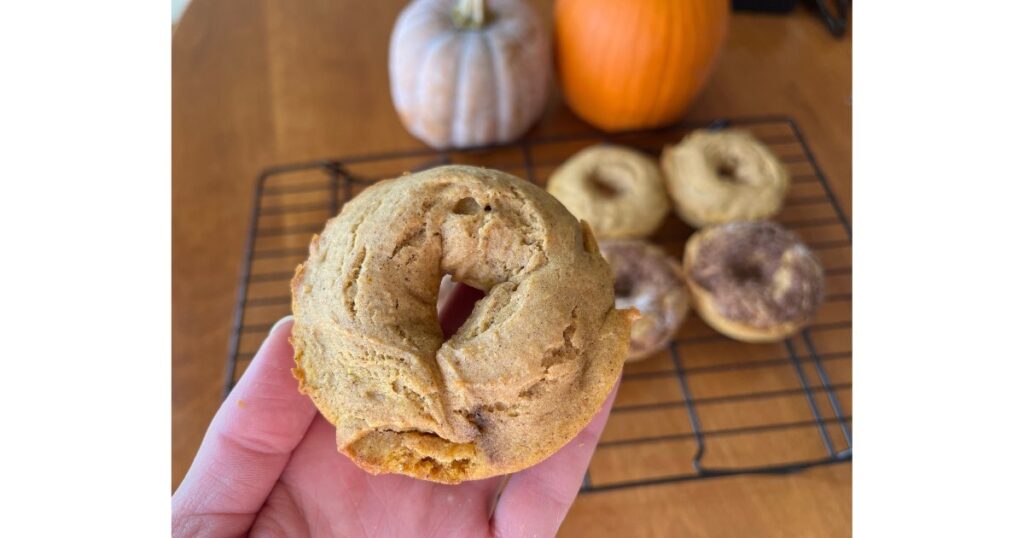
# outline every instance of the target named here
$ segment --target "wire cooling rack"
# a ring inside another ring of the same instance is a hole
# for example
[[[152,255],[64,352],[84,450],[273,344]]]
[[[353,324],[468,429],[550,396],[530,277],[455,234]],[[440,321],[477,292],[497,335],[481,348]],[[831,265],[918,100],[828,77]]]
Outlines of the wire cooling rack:
[[[290,312],[289,282],[295,267],[305,259],[309,240],[344,203],[377,180],[448,163],[472,164],[504,170],[542,185],[559,164],[586,146],[602,143],[624,144],[657,156],[665,145],[676,143],[692,129],[743,128],[768,145],[789,169],[793,184],[777,221],[799,234],[817,254],[825,267],[827,297],[813,322],[797,335],[777,344],[743,344],[716,334],[692,312],[666,351],[626,367],[615,405],[580,491],[593,492],[747,473],[778,474],[852,460],[851,289],[851,227],[796,124],[787,117],[756,117],[677,125],[662,129],[616,134],[594,132],[529,139],[510,145],[439,151],[426,149],[339,158],[269,168],[258,177],[240,279],[224,387],[226,396],[244,371],[273,322]],[[692,230],[672,215],[650,239],[678,257]]]

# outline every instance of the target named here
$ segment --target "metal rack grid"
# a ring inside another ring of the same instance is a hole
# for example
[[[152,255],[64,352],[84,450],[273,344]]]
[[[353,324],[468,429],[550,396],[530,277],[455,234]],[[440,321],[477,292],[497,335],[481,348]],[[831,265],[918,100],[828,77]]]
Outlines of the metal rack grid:
[[[272,323],[290,311],[289,281],[295,267],[306,258],[308,241],[344,203],[374,181],[447,163],[475,164],[504,170],[542,185],[552,170],[577,150],[596,143],[620,143],[654,155],[695,128],[718,129],[730,126],[745,129],[770,147],[789,169],[793,183],[784,208],[776,220],[798,233],[818,255],[825,267],[827,298],[814,321],[799,334],[779,344],[741,344],[717,334],[691,313],[669,348],[660,355],[626,366],[616,403],[580,491],[593,492],[747,473],[778,474],[852,460],[851,367],[851,227],[797,125],[788,117],[754,117],[681,124],[661,129],[614,134],[595,132],[527,139],[515,144],[459,150],[416,150],[331,159],[269,168],[258,178],[240,278],[224,386],[225,396],[242,374]],[[672,215],[650,239],[673,255],[680,255],[691,230]]]

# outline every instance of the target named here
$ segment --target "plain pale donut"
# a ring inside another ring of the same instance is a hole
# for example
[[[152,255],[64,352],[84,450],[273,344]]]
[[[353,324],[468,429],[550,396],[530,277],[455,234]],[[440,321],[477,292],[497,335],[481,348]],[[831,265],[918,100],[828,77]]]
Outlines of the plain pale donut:
[[[694,307],[703,319],[716,330],[735,339],[750,342],[779,341],[807,324],[823,300],[824,290],[824,274],[817,257],[792,233],[771,221],[733,222],[703,229],[688,240],[685,251],[683,269]]]
[[[646,155],[628,148],[610,145],[600,145],[586,148],[573,156],[552,173],[546,189],[578,218],[589,223],[599,238],[626,238],[647,236],[657,229],[670,208],[661,174],[655,161]]]
[[[639,315],[633,324],[627,361],[641,360],[662,349],[674,335],[686,317],[689,301],[679,264],[654,245],[641,240],[605,240],[600,242],[601,251],[611,266],[615,277],[616,307],[621,308],[637,308]]]
[[[773,216],[781,209],[789,184],[789,177],[784,166],[767,147],[745,132],[732,130],[705,131],[698,130],[684,138],[680,144],[665,149],[662,154],[661,164],[668,190],[674,202],[678,216],[694,228],[734,221],[755,220]]]
[[[349,202],[311,243],[309,259],[298,267],[292,283],[295,321],[292,339],[300,390],[310,396],[323,415],[337,427],[337,448],[370,473],[393,472],[450,484],[518,471],[545,459],[579,433],[599,409],[620,374],[628,344],[631,312],[615,310],[612,275],[589,229],[539,187],[502,172],[466,166],[447,166],[376,183]],[[439,283],[444,275],[487,292],[458,331],[447,341],[443,338],[436,310]]]

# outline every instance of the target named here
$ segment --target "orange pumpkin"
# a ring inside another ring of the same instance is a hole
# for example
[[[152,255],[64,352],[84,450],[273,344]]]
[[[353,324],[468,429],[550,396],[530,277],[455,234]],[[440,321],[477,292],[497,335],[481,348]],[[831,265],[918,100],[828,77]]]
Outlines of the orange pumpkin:
[[[558,69],[562,90],[569,107],[583,119],[605,130],[613,131],[659,126],[678,120],[704,84],[726,33],[729,13],[729,0],[557,0],[554,16]]]

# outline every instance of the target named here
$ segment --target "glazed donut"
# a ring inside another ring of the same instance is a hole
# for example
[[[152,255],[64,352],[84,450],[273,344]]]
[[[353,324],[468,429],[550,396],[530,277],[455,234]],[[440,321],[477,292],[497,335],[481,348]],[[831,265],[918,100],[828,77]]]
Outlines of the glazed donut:
[[[621,146],[599,145],[586,148],[573,156],[552,173],[546,189],[577,218],[589,222],[598,238],[618,238],[643,237],[656,230],[670,208],[661,174],[655,161],[642,153]]]
[[[606,240],[600,242],[601,252],[609,263],[615,276],[616,308],[636,308],[639,314],[632,327],[627,361],[641,360],[664,348],[686,318],[689,300],[679,265],[656,246],[640,240]]]
[[[292,282],[293,342],[299,390],[309,395],[324,417],[336,426],[337,448],[370,473],[392,472],[449,484],[514,472],[542,461],[577,435],[597,412],[619,376],[626,353],[632,313],[615,309],[612,274],[591,232],[541,188],[502,172],[466,166],[447,166],[376,183],[351,200],[310,244],[308,259],[298,267]],[[442,275],[487,292],[458,331],[446,341],[439,325],[436,304]]]
[[[789,177],[784,166],[767,147],[745,132],[725,129],[716,131],[698,130],[684,138],[680,144],[665,149],[662,154],[661,163],[669,193],[674,202],[677,215],[694,228],[734,221],[753,220],[771,217],[779,211],[784,201],[789,184]]]
[[[812,253],[793,233],[770,221],[733,222],[703,229],[691,236],[686,245],[683,267],[684,275],[696,310],[710,326],[729,337],[746,342],[765,342],[781,340],[797,331],[809,321],[823,300],[824,276],[820,263]]]

